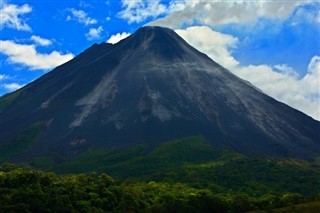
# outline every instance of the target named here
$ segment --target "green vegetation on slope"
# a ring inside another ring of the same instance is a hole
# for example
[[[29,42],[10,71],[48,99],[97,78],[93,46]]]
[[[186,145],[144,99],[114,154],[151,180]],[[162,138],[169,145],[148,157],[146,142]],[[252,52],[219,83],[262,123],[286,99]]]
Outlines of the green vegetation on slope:
[[[259,197],[268,194],[272,194],[279,195],[287,192],[298,193],[306,197],[314,197],[320,195],[320,188],[315,186],[320,186],[320,176],[319,165],[304,161],[291,159],[286,160],[257,158],[252,158],[236,153],[217,148],[208,143],[202,137],[192,137],[168,142],[161,145],[152,151],[148,151],[147,146],[142,145],[122,150],[93,150],[85,152],[72,161],[56,165],[53,165],[52,160],[45,158],[39,158],[34,160],[31,165],[38,168],[45,169],[48,164],[47,169],[54,170],[60,174],[77,173],[104,172],[118,178],[125,179],[147,181],[155,181],[173,183],[180,182],[186,184],[191,187],[201,189],[205,188],[216,193],[224,193],[228,191],[239,193],[245,193],[251,196]]]
[[[320,177],[319,164],[293,159],[285,160],[247,157],[238,153],[217,148],[201,137],[191,137],[167,142],[152,150],[145,145],[119,150],[90,150],[81,154],[71,161],[58,164],[51,157],[44,156],[35,158],[30,162],[30,166],[57,172],[60,174],[16,167],[8,164],[1,164],[0,169],[0,212],[165,212],[243,212],[257,210],[278,211],[276,208],[292,206],[307,201],[319,200],[320,196]],[[37,123],[24,131],[16,138],[10,146],[11,153],[17,154],[29,147],[34,139],[40,135],[44,123]],[[114,179],[107,175],[115,176],[118,180]],[[13,147],[20,145],[21,149]]]
[[[143,155],[144,151],[146,150],[146,146],[142,145],[128,149],[122,150],[90,150],[85,152],[80,155],[73,161],[72,161],[57,165],[54,169],[57,172],[62,174],[71,173],[93,172],[92,171],[98,172],[102,172],[106,170],[110,170],[113,168],[117,169],[117,167],[125,162],[129,162]],[[33,164],[32,164],[32,166],[38,166]]]
[[[33,144],[40,135],[42,132],[45,126],[45,122],[38,122],[34,124],[33,124],[23,131],[12,140],[10,142],[3,144],[0,145],[0,162],[2,162],[17,155],[22,153],[32,146]]]
[[[12,104],[20,94],[22,91],[23,90],[18,90],[18,91],[8,94],[4,96],[0,97],[0,111],[4,109],[8,106]]]
[[[217,192],[223,192],[227,190],[231,190],[241,192],[245,192],[251,195],[258,196],[270,193],[282,193],[287,191],[300,193],[309,196],[320,194],[320,189],[315,189],[315,186],[320,185],[320,172],[316,169],[309,167],[302,168],[290,165],[278,165],[277,160],[273,160],[250,158],[243,158],[245,159],[240,159],[222,162],[210,162],[205,164],[199,165],[186,166],[166,176],[161,180],[173,179],[190,184],[194,186],[206,187]]]
[[[22,168],[9,164],[2,164],[0,167],[0,212],[68,212],[154,212],[161,213],[180,212],[184,213],[211,212],[244,212],[252,210],[266,209],[269,210],[277,207],[290,206],[304,202],[304,198],[300,195],[295,193],[286,193],[279,195],[266,195],[255,198],[243,193],[226,192],[217,194],[207,189],[197,189],[181,183],[173,183],[149,181],[118,181],[105,174],[96,174],[96,173],[59,176],[51,172],[44,172],[37,170]]]
[[[167,171],[179,168],[188,163],[204,163],[213,160],[236,158],[240,156],[239,154],[233,153],[220,149],[215,148],[210,144],[206,142],[204,138],[200,137],[192,137],[179,140],[170,141],[162,144],[152,151],[147,152],[148,147],[144,145],[140,145],[135,147],[122,150],[91,150],[83,153],[74,160],[57,166],[55,170],[56,171],[63,174],[73,172],[89,172],[93,171],[102,172],[107,172],[112,175],[123,178],[144,176],[159,173],[161,174]]]
[[[319,213],[320,207],[320,201],[312,201],[314,202],[309,202],[295,205],[291,205],[291,206],[274,209],[266,211],[267,210],[251,211],[247,213]]]

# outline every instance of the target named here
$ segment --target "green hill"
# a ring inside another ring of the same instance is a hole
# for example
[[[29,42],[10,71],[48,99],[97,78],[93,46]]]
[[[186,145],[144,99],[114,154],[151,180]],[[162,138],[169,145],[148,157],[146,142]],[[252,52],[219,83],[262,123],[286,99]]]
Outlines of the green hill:
[[[223,193],[227,191],[246,193],[253,196],[261,196],[265,194],[278,194],[289,192],[302,194],[303,196],[312,197],[320,194],[320,187],[314,187],[320,185],[320,177],[319,164],[295,159],[281,160],[282,159],[259,158],[247,157],[238,153],[217,148],[206,142],[204,138],[200,137],[193,137],[179,140],[171,141],[164,143],[152,151],[145,145],[141,145],[131,148],[123,150],[90,150],[80,155],[73,160],[62,164],[56,163],[46,157],[34,159],[31,163],[32,167],[43,169],[52,170],[60,174],[75,173],[86,173],[95,172],[100,173],[104,172],[117,178],[123,179],[149,181],[180,182],[196,188],[205,188],[218,193]]]

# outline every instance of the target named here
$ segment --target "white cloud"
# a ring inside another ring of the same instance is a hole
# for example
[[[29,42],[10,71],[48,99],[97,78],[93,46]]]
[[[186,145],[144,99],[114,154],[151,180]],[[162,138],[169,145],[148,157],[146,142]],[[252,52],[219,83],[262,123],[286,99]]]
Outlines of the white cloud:
[[[44,70],[51,69],[55,67],[72,59],[74,57],[71,53],[66,54],[62,54],[56,51],[54,51],[49,54],[45,54],[37,52],[35,45],[18,44],[12,41],[8,40],[0,40],[1,43],[0,48],[0,52],[8,57],[8,62],[20,64],[28,67],[31,69],[40,69]]]
[[[296,25],[303,22],[310,23],[320,24],[320,3],[319,1],[315,1],[312,3],[308,4],[308,6],[302,6],[295,9],[292,19],[292,25]]]
[[[88,25],[96,24],[97,22],[97,20],[89,17],[87,13],[85,11],[81,10],[77,10],[73,8],[69,9],[68,10],[70,11],[72,15],[67,16],[67,21],[74,20],[78,21],[78,22],[87,26]]]
[[[231,50],[237,47],[238,39],[232,36],[213,31],[208,27],[202,26],[200,27],[190,27],[184,30],[176,30],[176,32],[188,42],[196,48],[205,53],[214,60],[231,71],[238,76],[249,81],[270,96],[295,108],[311,116],[316,119],[320,120],[320,56],[314,56],[311,60],[308,67],[308,72],[304,77],[300,78],[296,71],[287,65],[283,64],[272,66],[263,64],[261,65],[255,65],[241,66],[239,62],[234,58],[233,58]]]
[[[312,95],[310,96],[316,97],[320,99],[320,56],[314,56],[311,60],[308,67],[308,72],[304,77],[302,80],[306,82],[307,82],[306,85],[310,91],[317,91]],[[320,110],[320,106],[319,104],[318,110]]]
[[[297,73],[289,72],[277,72],[276,66],[272,67],[265,65],[260,65],[256,66],[252,65],[241,67],[236,68],[233,72],[237,75],[249,81],[261,89],[267,94],[275,98],[280,101],[285,103],[311,116],[316,119],[320,120],[320,56],[314,56],[311,60],[309,67],[309,73],[304,76],[303,78],[299,79]],[[290,70],[294,70],[291,67]]]
[[[86,34],[86,38],[89,40],[93,40],[101,38],[101,33],[103,32],[103,28],[104,27],[100,26],[97,28],[90,28],[88,33]]]
[[[2,81],[8,79],[8,76],[4,74],[0,74],[0,81]]]
[[[254,22],[260,17],[264,17],[274,19],[282,19],[290,15],[298,5],[305,4],[312,1],[307,0],[303,1],[282,1],[272,0],[266,1],[262,0],[258,1],[247,0],[241,1],[237,0],[219,1],[195,0],[197,1],[177,0],[172,2],[168,8],[168,15],[149,24],[150,25],[156,25],[174,28],[178,28],[186,24],[198,23],[211,26],[233,23],[243,23]]]
[[[126,38],[131,35],[129,34],[131,33],[123,32],[122,33],[118,33],[114,35],[113,35],[107,40],[107,44],[108,43],[114,44],[117,43],[121,40]]]
[[[191,45],[195,47],[205,53],[209,55],[209,57],[213,58],[217,63],[222,64],[227,68],[231,69],[237,66],[239,62],[235,60],[231,54],[230,50],[231,50],[237,47],[238,39],[230,35],[220,33],[212,30],[206,26],[193,26],[195,27],[190,27],[183,30],[179,29],[174,31],[182,37]]]
[[[29,25],[20,17],[24,15],[25,14],[32,12],[32,8],[27,4],[20,6],[13,4],[4,4],[1,6],[0,13],[0,29],[6,27],[18,30],[25,31],[31,31],[31,29]]]
[[[3,86],[6,90],[11,91],[13,91],[19,89],[24,86],[25,85],[23,85],[16,83],[7,83],[9,84],[4,84]]]
[[[36,43],[37,45],[44,46],[48,46],[52,45],[52,41],[48,39],[42,38],[39,36],[32,35],[30,39]]]
[[[155,18],[162,14],[166,14],[166,6],[160,3],[160,0],[145,1],[143,0],[121,0],[123,10],[118,13],[119,17],[128,21],[128,23],[139,23],[145,20],[150,17]]]

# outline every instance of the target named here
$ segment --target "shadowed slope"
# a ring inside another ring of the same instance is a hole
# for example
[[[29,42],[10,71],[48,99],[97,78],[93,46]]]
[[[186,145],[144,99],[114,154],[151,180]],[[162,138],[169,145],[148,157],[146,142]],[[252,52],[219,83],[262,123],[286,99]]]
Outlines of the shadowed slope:
[[[36,122],[46,122],[45,127],[37,141],[16,160],[22,160],[41,155],[50,155],[57,159],[70,158],[88,149],[129,147],[138,144],[147,144],[151,149],[168,140],[196,135],[202,135],[214,144],[251,155],[262,155],[282,157],[294,157],[310,159],[320,156],[320,148],[319,139],[320,123],[310,117],[260,92],[247,82],[240,79],[189,45],[172,30],[159,27],[143,27],[129,37],[114,45],[102,43],[94,45],[77,57],[52,71],[18,91],[1,98],[1,102],[15,96],[14,100],[0,109],[0,144],[10,143],[19,134]]]

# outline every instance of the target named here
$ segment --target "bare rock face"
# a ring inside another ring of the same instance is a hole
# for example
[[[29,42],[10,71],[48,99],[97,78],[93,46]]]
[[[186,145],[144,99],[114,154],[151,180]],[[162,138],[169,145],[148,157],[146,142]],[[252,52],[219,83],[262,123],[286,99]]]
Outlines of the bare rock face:
[[[190,46],[172,30],[159,27],[143,27],[134,34],[115,45],[103,43],[94,45],[75,58],[14,93],[1,97],[1,101],[14,100],[0,109],[0,143],[5,147],[27,128],[38,121],[50,123],[46,125],[25,152],[19,154],[15,159],[29,159],[36,156],[48,155],[67,158],[89,149],[106,148],[121,148],[143,143],[153,147],[168,140],[197,135],[201,135],[218,146],[235,150],[248,155],[262,155],[280,157],[293,157],[311,159],[320,156],[320,122],[264,94],[213,61],[209,57]]]

